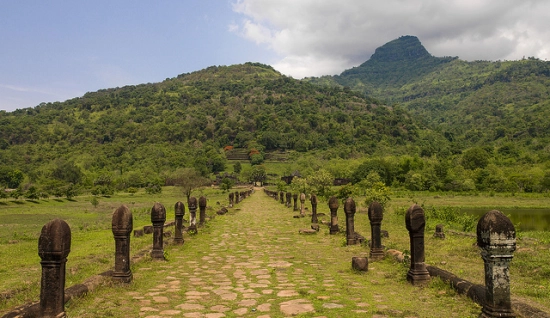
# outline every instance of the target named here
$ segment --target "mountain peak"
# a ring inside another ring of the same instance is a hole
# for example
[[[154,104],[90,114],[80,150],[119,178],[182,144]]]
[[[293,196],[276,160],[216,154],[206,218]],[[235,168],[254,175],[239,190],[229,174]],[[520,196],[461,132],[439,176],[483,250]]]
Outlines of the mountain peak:
[[[424,47],[416,36],[406,35],[408,36],[402,36],[395,40],[391,41],[376,49],[374,53],[369,60],[381,62],[393,62],[412,61],[432,56]]]

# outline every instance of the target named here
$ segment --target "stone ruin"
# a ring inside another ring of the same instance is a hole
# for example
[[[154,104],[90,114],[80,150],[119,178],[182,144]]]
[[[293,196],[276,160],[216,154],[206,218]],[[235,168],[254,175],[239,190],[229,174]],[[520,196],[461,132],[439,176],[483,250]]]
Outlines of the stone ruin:
[[[381,243],[381,223],[383,219],[383,207],[379,203],[375,201],[370,204],[368,210],[368,215],[371,226],[371,233],[370,252],[369,256],[373,259],[380,259],[384,257],[384,248]]]
[[[38,253],[41,259],[42,275],[40,297],[40,317],[49,318],[60,317],[58,318],[66,317],[64,306],[65,300],[64,296],[66,268],[67,257],[70,252],[71,240],[71,231],[67,223],[60,219],[55,219],[47,223],[42,229],[38,243]]]
[[[112,277],[113,281],[125,283],[130,283],[132,280],[132,273],[130,267],[130,237],[133,227],[133,218],[131,212],[127,206],[123,205],[114,211],[112,218],[112,230],[115,241],[115,265]]]
[[[290,208],[291,207],[292,193],[290,192],[286,192],[286,207]]]
[[[513,257],[513,253],[516,248],[515,228],[511,221],[501,212],[496,210],[493,210],[486,213],[479,221],[477,225],[477,244],[481,250],[481,256],[484,262],[485,278],[485,297],[482,310],[480,317],[516,317],[511,307],[510,288],[509,265]]]
[[[346,217],[346,244],[349,245],[353,245],[357,244],[356,235],[355,236],[354,225],[354,216],[356,212],[356,205],[353,199],[351,198],[347,198],[344,204],[344,210]]]
[[[188,232],[197,232],[197,224],[196,217],[197,205],[197,201],[196,197],[190,197],[188,201],[188,207],[190,215],[190,219],[189,222],[190,224],[188,228]]]
[[[328,204],[331,213],[330,230],[329,229],[330,234],[337,234],[339,231],[338,222],[337,211],[339,207],[339,203],[337,198],[333,195],[329,200]]]
[[[425,219],[424,210],[419,206],[415,204],[409,208],[405,216],[406,226],[409,233],[411,260],[410,268],[407,274],[407,280],[414,285],[426,285],[430,280],[430,275],[426,268],[425,260],[424,241]]]
[[[300,196],[300,217],[305,217],[305,203],[306,195],[303,193],[301,193]]]
[[[206,213],[207,199],[203,196],[202,195],[199,199],[199,212],[200,210],[199,217],[199,226],[203,226],[205,224],[206,218]]]
[[[297,203],[298,199],[298,195],[299,194],[295,193],[293,195],[293,211],[298,211],[298,207]]]
[[[160,202],[156,202],[153,207],[151,211],[151,221],[153,224],[153,248],[151,253],[151,257],[155,260],[165,260],[163,246],[163,236],[164,224],[166,220],[166,211],[164,207]]]
[[[185,214],[185,208],[184,204],[180,201],[178,201],[175,205],[175,231],[174,244],[179,245],[180,245],[184,244],[183,231],[183,218]]]

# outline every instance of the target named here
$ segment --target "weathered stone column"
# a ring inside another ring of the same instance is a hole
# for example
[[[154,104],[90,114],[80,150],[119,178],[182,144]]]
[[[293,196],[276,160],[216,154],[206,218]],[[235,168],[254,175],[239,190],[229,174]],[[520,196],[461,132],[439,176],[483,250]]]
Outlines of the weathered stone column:
[[[67,223],[60,219],[54,219],[43,226],[38,243],[38,253],[41,259],[42,273],[40,299],[40,317],[51,318],[55,317],[58,318],[67,317],[64,308],[65,268],[68,254],[70,253],[71,239],[71,232]]]
[[[356,205],[353,199],[351,198],[347,198],[344,204],[344,210],[346,217],[346,233],[347,245],[354,245],[357,243],[355,234],[354,225],[354,215],[356,212]]]
[[[188,230],[190,232],[197,232],[196,220],[197,200],[195,197],[190,197],[188,201],[188,207],[190,215],[190,219],[189,222],[190,224]],[[238,204],[238,199],[237,202]]]
[[[511,307],[509,273],[509,264],[513,257],[513,252],[516,248],[515,228],[511,221],[502,213],[496,210],[493,210],[486,213],[479,221],[477,225],[477,244],[481,249],[481,255],[484,261],[486,294],[485,300],[480,317],[516,317]]]
[[[174,243],[178,245],[180,245],[184,244],[183,231],[183,219],[185,212],[185,208],[184,204],[180,201],[178,201],[175,205],[175,232]]]
[[[378,202],[374,201],[369,206],[368,211],[368,215],[371,226],[371,237],[370,252],[369,256],[373,259],[380,259],[384,257],[384,251],[383,247],[381,243],[381,223],[383,219],[383,208]]]
[[[130,234],[133,228],[133,219],[131,211],[124,205],[123,205],[114,211],[112,218],[112,230],[115,240],[115,266],[112,278],[115,282],[130,283],[132,280],[132,273],[130,267]]]
[[[279,199],[281,204],[284,204],[284,194],[285,196],[284,192],[280,191],[279,194]]]
[[[411,261],[410,268],[407,274],[407,280],[414,285],[423,285],[428,283],[430,279],[430,275],[426,268],[425,262],[424,243],[425,217],[423,209],[419,206],[415,204],[409,208],[406,214],[406,227],[409,232],[410,241]]]
[[[238,191],[235,191],[235,204],[238,204],[240,202],[239,193]]]
[[[437,224],[436,227],[434,235],[435,238],[445,239],[445,235],[443,229],[443,224]]]
[[[334,196],[332,196],[329,200],[328,204],[331,214],[331,221],[329,234],[336,234],[339,232],[338,221],[337,212],[339,205],[338,199]]]
[[[234,193],[232,192],[230,193],[229,194],[229,207],[233,207],[234,201]]]
[[[290,208],[291,207],[291,203],[292,193],[288,192],[286,192],[286,207]]]
[[[305,217],[305,203],[306,195],[303,193],[301,193],[300,196],[300,215],[301,217]]]
[[[317,202],[318,204],[317,198],[315,194],[311,194],[311,200],[310,198],[312,209],[312,216],[311,223],[317,224],[318,223],[317,210]]]
[[[298,195],[299,194],[295,193],[293,195],[293,211],[298,211],[297,200],[298,202]]]
[[[207,201],[205,197],[203,196],[202,195],[199,199],[199,208],[200,212],[199,219],[199,225],[202,226],[203,226],[206,220],[206,211]]]
[[[163,241],[163,234],[164,224],[166,220],[166,211],[164,206],[160,203],[156,202],[153,207],[151,211],[151,221],[153,225],[153,249],[151,253],[151,258],[158,260],[164,260]]]

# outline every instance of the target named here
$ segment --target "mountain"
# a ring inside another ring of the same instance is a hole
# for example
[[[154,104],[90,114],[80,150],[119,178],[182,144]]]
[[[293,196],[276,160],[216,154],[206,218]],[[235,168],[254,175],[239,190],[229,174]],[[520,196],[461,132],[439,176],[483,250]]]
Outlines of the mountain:
[[[348,157],[353,155],[384,150],[390,153],[409,146],[419,138],[416,125],[405,110],[384,105],[359,93],[337,87],[321,87],[282,75],[269,66],[256,63],[247,63],[242,65],[216,66],[192,73],[179,75],[161,82],[99,90],[64,102],[45,103],[36,107],[0,113],[0,161],[2,165],[19,169],[33,182],[45,182],[55,170],[61,175],[75,166],[85,173],[98,175],[105,171],[119,171],[119,175],[139,171],[143,178],[183,167],[193,167],[205,173],[223,170],[223,148],[229,146],[261,151],[292,150],[298,151],[323,150],[330,156]]]
[[[477,145],[498,148],[513,145],[548,158],[549,154],[545,149],[550,139],[550,63],[533,58],[524,59],[519,61],[464,61],[454,57],[434,57],[424,48],[418,38],[411,36],[403,36],[384,45],[376,50],[369,60],[357,67],[344,71],[340,75],[306,79],[306,81],[320,85],[345,86],[392,105],[400,105],[406,109],[427,127],[439,132],[452,142],[454,148],[463,149]]]

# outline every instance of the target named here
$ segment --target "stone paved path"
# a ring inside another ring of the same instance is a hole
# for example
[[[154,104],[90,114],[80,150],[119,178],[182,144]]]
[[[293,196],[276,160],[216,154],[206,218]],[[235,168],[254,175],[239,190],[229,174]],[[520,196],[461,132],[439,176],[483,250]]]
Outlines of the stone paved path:
[[[447,302],[459,296],[451,296],[441,300],[432,300],[432,291],[411,287],[405,281],[406,268],[389,260],[379,263],[372,263],[368,273],[362,274],[351,271],[351,256],[368,256],[367,248],[360,246],[344,247],[344,235],[328,235],[328,228],[322,227],[319,233],[312,235],[300,235],[298,230],[309,227],[309,217],[297,219],[291,217],[297,213],[268,197],[260,190],[225,214],[210,221],[197,235],[190,237],[186,234],[184,246],[166,245],[167,261],[145,261],[134,265],[134,282],[129,286],[102,288],[78,302],[70,303],[66,312],[73,317],[203,317],[207,318],[230,317],[286,317],[298,315],[302,317],[430,317],[419,309],[422,303],[428,306],[438,306],[437,301]],[[476,306],[459,297],[457,304],[448,306],[442,316],[468,317],[469,312],[479,313]],[[367,235],[367,225],[358,224],[355,229]],[[328,213],[328,208],[319,207],[318,211]],[[344,218],[341,210],[341,224]]]

